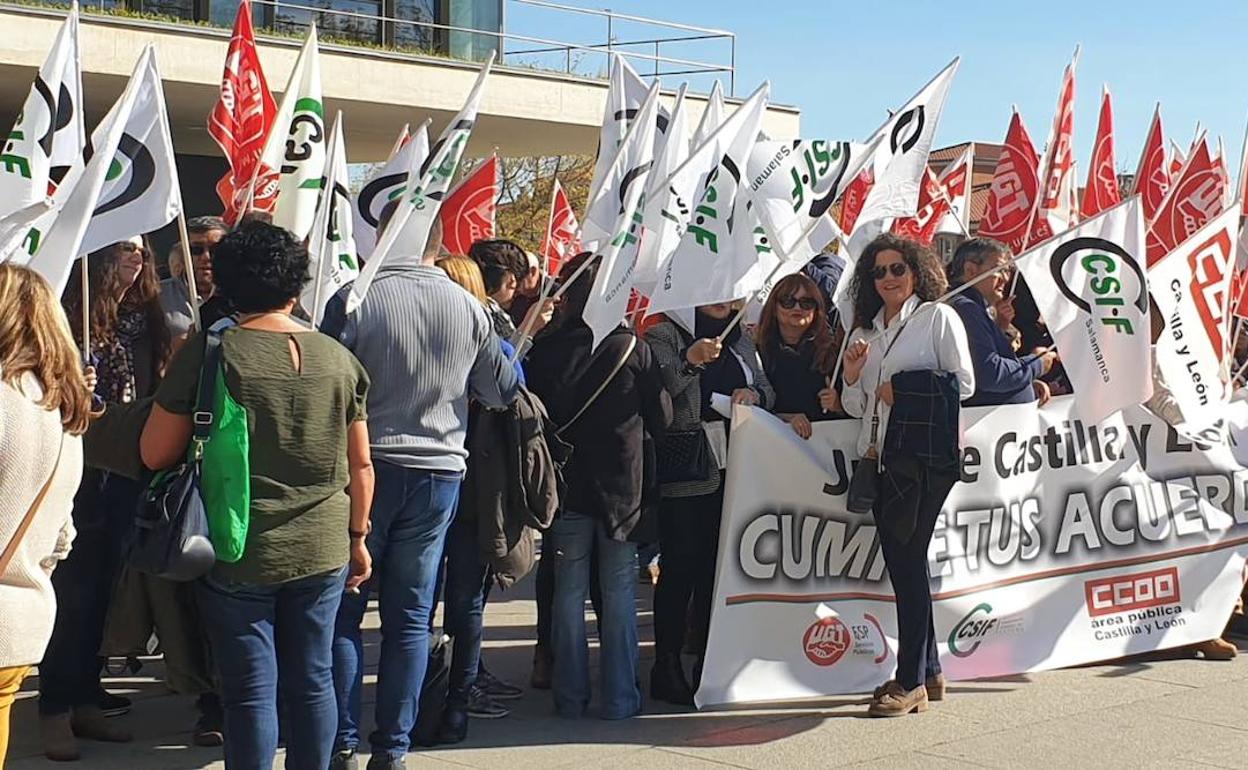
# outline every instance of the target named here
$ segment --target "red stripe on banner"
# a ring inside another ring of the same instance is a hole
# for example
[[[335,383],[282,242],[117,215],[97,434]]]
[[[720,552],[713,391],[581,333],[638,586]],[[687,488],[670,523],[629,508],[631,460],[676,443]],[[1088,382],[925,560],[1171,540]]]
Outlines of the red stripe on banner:
[[[946,592],[932,593],[932,600],[952,599],[984,591],[1057,577],[1131,566],[1204,553],[1209,553],[1248,544],[1248,536],[1236,539],[1144,556],[1126,558],[1114,561],[1055,569],[1024,576],[1005,579],[991,583]],[[805,594],[785,594],[753,593],[727,597],[724,603],[729,606],[762,602],[789,603],[799,604],[817,602],[865,600],[895,602],[895,596],[862,592],[843,592],[839,593]]]

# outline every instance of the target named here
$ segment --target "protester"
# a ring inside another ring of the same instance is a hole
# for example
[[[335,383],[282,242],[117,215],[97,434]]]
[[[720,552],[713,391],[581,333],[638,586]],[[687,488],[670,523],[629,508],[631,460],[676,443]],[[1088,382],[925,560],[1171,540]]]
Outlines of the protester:
[[[564,472],[569,485],[562,510],[549,533],[554,555],[554,596],[552,618],[553,692],[556,711],[561,717],[583,717],[590,701],[588,648],[583,607],[589,589],[591,552],[597,547],[601,596],[600,717],[617,720],[640,714],[642,698],[639,686],[636,608],[636,536],[640,534],[657,485],[652,462],[646,462],[647,436],[661,438],[671,420],[671,401],[649,346],[621,323],[595,349],[592,331],[581,318],[600,263],[595,262],[567,289],[555,324],[535,342],[528,368],[532,389],[548,404],[560,437],[572,446],[571,459]],[[586,251],[566,264],[561,273],[569,277],[594,255]]]
[[[360,306],[346,318],[339,339],[356,354],[373,380],[368,406],[377,489],[368,549],[377,558],[375,579],[344,598],[334,633],[334,682],[337,690],[339,723],[332,768],[355,768],[359,734],[363,669],[363,647],[360,628],[372,588],[378,589],[382,640],[375,711],[377,729],[371,736],[371,770],[402,768],[418,712],[418,700],[427,664],[429,619],[439,563],[458,498],[466,457],[464,445],[470,396],[488,408],[504,408],[515,398],[518,380],[481,305],[435,265],[442,233],[435,220],[424,255],[394,254],[381,269]]]
[[[364,544],[374,486],[365,409],[369,380],[359,363],[336,343],[292,320],[291,313],[309,276],[307,249],[282,228],[255,221],[225,236],[213,251],[212,266],[216,289],[238,314],[238,325],[222,332],[222,370],[229,395],[245,409],[249,426],[250,518],[243,557],[235,563],[220,562],[196,587],[221,680],[226,718],[225,755],[228,768],[271,768],[278,743],[278,681],[280,677],[286,725],[287,764],[292,767],[322,768],[329,765],[336,726],[332,668],[333,623],[344,588],[353,589],[370,576],[371,560]],[[140,447],[144,464],[156,470],[173,466],[187,453],[206,337],[202,331],[191,337],[172,361],[142,435]]]
[[[818,287],[824,301],[825,313],[829,326],[835,330],[839,328],[838,312],[834,303],[836,290],[845,269],[845,259],[838,254],[820,253],[810,260],[802,269],[802,273],[814,281]]]
[[[496,679],[485,668],[481,656],[484,606],[487,600],[491,583],[490,566],[482,559],[479,544],[479,522],[461,494],[445,544],[444,577],[439,586],[445,597],[444,631],[454,640],[446,703],[435,740],[439,743],[458,743],[466,738],[468,717],[497,718],[508,716],[511,711],[494,699],[513,699],[523,694],[522,689]],[[436,264],[454,281],[485,306],[488,300],[480,270],[476,262],[462,255],[439,258]],[[466,445],[472,444],[479,425],[477,404],[470,404]],[[467,473],[472,474],[480,458],[470,452],[467,461]],[[524,382],[523,368],[517,360],[514,365],[519,381]],[[513,350],[508,342],[502,341],[503,352],[510,357]],[[439,592],[434,593],[435,604]]]
[[[80,756],[76,738],[114,742],[129,742],[131,734],[106,720],[104,706],[123,714],[130,702],[104,692],[100,680],[102,639],[113,588],[121,567],[123,542],[142,486],[133,480],[88,468],[76,496],[73,515],[76,538],[73,550],[51,579],[57,594],[57,621],[40,669],[40,724],[45,754],[53,760],[73,760]],[[154,261],[138,237],[103,248],[87,257],[89,349],[97,371],[96,398],[105,403],[129,403],[153,394],[170,352],[170,338],[159,301]],[[63,301],[68,319],[81,320],[84,299],[80,280],[70,280]],[[70,323],[81,348],[81,323]],[[82,265],[79,261],[74,268],[75,279]]]
[[[1052,370],[1058,356],[1054,349],[1018,356],[1006,332],[1014,317],[1013,300],[1005,297],[1009,281],[1009,272],[1000,269],[1009,262],[1010,254],[1007,245],[988,238],[974,238],[959,244],[948,267],[950,283],[972,284],[970,288],[952,297],[949,303],[960,317],[965,328],[974,369],[976,389],[964,406],[984,406],[1037,401],[1042,407],[1050,398],[1050,387],[1039,378]],[[989,315],[990,307],[996,310],[996,320]],[[995,270],[999,271],[989,277],[979,278]]]
[[[944,699],[945,683],[938,658],[931,603],[928,549],[937,517],[959,473],[958,402],[974,393],[975,380],[963,325],[950,306],[930,303],[945,292],[947,285],[942,266],[934,253],[912,241],[883,234],[868,244],[856,263],[850,289],[855,311],[854,328],[844,360],[844,406],[849,414],[863,419],[857,445],[860,457],[879,461],[881,478],[871,479],[877,491],[872,511],[896,600],[898,632],[896,677],[877,689],[868,712],[873,716],[898,716],[927,709],[928,701]],[[853,484],[859,473],[876,473],[872,463],[860,462]],[[891,418],[905,415],[905,422],[896,426]],[[901,447],[890,463],[895,445]],[[893,491],[907,490],[899,499]]]
[[[488,299],[487,305],[495,333],[504,340],[511,340],[517,331],[517,325],[507,313],[528,274],[529,266],[525,252],[511,240],[479,240],[473,243],[469,250],[469,256],[480,266]]]
[[[812,422],[828,419],[841,410],[839,396],[828,382],[836,363],[837,350],[828,322],[823,298],[815,281],[800,272],[782,278],[773,288],[763,308],[756,333],[756,344],[768,378],[776,394],[773,411],[792,426],[795,432],[805,440],[812,435]]]
[[[189,219],[186,224],[188,243],[194,269],[194,281],[200,301],[200,317],[203,328],[207,329],[231,312],[223,298],[215,292],[211,262],[213,250],[230,229],[224,220],[215,216],[201,216]],[[171,335],[176,339],[184,338],[190,333],[193,321],[189,288],[185,275],[185,263],[181,242],[170,250],[168,264],[171,277],[160,282],[160,298]]]
[[[699,681],[709,628],[727,452],[727,420],[710,406],[713,393],[731,398],[731,402],[770,408],[775,397],[752,339],[737,326],[728,329],[739,303],[722,303],[696,308],[694,335],[668,319],[650,328],[647,336],[673,404],[673,421],[657,452],[658,473],[662,483],[659,513],[661,566],[654,602],[656,660],[651,673],[651,698],[690,706]],[[691,684],[687,679],[679,656],[684,648],[687,618],[698,659]]]
[[[508,312],[513,322],[518,325],[523,324],[525,316],[529,310],[541,295],[543,286],[547,278],[540,256],[530,251],[525,251],[527,270],[524,276],[520,281]]]
[[[50,573],[68,554],[75,533],[71,514],[73,498],[82,476],[82,436],[92,415],[90,391],[65,316],[44,279],[27,268],[0,263],[0,357],[0,618],[0,767],[5,764],[9,734],[10,708],[23,679],[45,654],[57,613],[57,600]]]

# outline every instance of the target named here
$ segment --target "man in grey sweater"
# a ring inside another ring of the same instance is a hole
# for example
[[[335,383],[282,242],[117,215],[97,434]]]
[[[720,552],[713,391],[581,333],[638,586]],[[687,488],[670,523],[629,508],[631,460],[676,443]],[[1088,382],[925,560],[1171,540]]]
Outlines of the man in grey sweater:
[[[422,260],[392,256],[380,270],[361,305],[346,318],[338,337],[366,367],[372,381],[367,408],[376,480],[371,532],[350,532],[352,538],[364,537],[373,560],[373,577],[355,594],[344,595],[338,616],[334,646],[334,679],[338,695],[339,729],[331,768],[355,769],[360,723],[363,658],[360,627],[371,589],[378,589],[382,640],[375,709],[376,730],[369,738],[373,750],[368,770],[403,769],[427,664],[430,613],[444,540],[455,511],[467,455],[464,447],[469,397],[487,407],[504,408],[514,400],[518,389],[517,374],[503,353],[483,306],[434,265],[441,238],[436,225]]]

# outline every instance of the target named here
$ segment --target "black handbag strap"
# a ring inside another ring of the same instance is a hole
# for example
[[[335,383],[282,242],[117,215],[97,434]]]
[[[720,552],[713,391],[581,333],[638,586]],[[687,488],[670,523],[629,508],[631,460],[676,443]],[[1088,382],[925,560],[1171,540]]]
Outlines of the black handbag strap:
[[[623,354],[607,377],[598,388],[574,415],[574,416],[555,431],[557,436],[561,436],[569,428],[580,419],[589,408],[602,394],[626,364],[636,347],[637,339],[635,334],[630,336],[627,346]]]
[[[222,337],[225,330],[235,325],[233,319],[225,318],[212,325],[207,331],[205,338],[205,349],[200,371],[195,409],[192,416],[193,422],[193,430],[192,441],[195,446],[195,457],[198,461],[202,456],[204,444],[209,440],[215,417],[213,410],[217,377],[220,366]]]

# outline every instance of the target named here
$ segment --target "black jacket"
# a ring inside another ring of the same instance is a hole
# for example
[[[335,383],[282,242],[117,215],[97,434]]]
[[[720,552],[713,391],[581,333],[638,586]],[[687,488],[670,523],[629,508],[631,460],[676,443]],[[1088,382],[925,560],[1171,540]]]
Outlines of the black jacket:
[[[563,509],[603,520],[612,538],[619,541],[646,537],[649,533],[636,532],[647,502],[657,499],[657,480],[653,472],[653,444],[646,439],[661,437],[672,420],[672,406],[658,367],[645,340],[638,339],[622,368],[576,422],[562,432],[561,437],[574,447],[564,474],[567,490]],[[545,402],[555,426],[565,426],[608,378],[625,353],[635,333],[624,327],[615,328],[592,353],[592,332],[578,319],[539,337],[526,359],[526,374],[530,388]]]

